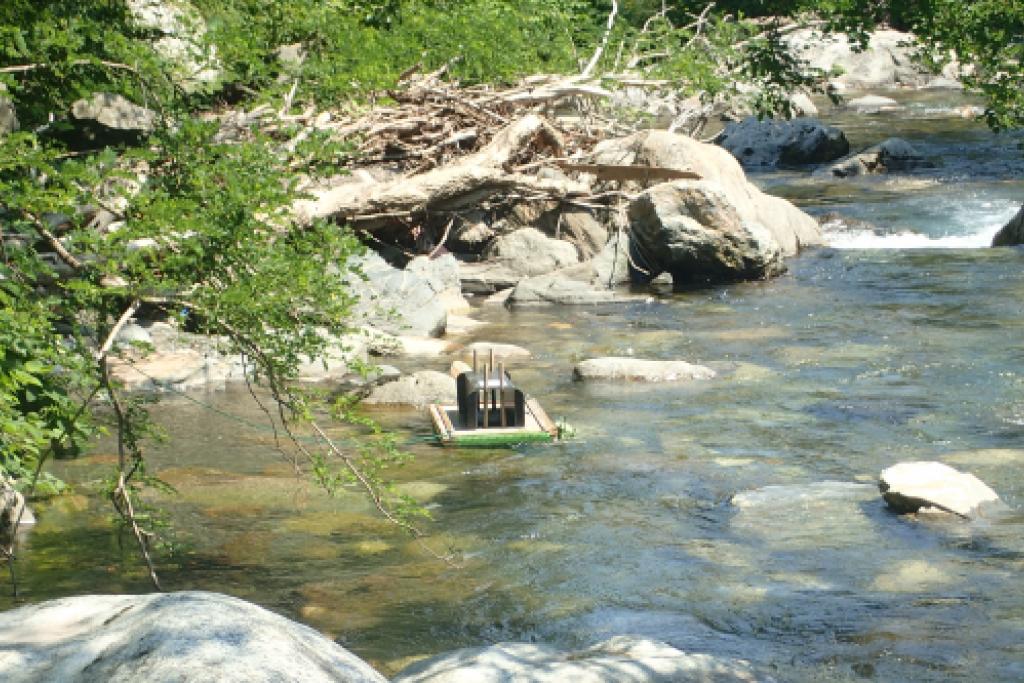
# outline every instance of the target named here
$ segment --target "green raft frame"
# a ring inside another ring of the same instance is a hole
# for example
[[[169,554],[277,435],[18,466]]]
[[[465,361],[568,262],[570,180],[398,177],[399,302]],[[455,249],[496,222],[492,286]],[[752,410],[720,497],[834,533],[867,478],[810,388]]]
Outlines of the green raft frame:
[[[493,447],[512,446],[523,443],[546,443],[555,441],[558,436],[558,428],[535,399],[529,397],[525,403],[526,420],[524,427],[496,427],[472,430],[455,428],[453,420],[458,420],[458,407],[431,403],[429,410],[437,439],[443,446],[478,447]]]

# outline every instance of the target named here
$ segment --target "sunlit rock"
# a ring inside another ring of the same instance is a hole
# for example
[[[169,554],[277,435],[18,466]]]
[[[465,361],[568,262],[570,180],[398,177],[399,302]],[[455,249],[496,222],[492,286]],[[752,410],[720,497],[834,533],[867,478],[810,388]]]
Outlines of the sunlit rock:
[[[572,652],[560,650],[551,646],[522,643],[501,643],[485,647],[468,648],[444,654],[412,664],[392,679],[392,683],[495,683],[513,681],[520,683],[551,683],[569,681],[576,683],[605,683],[609,682],[636,683],[651,681],[697,681],[717,683],[764,680],[744,661],[703,654],[688,654],[659,641],[631,636],[617,636],[587,649]]]
[[[972,474],[961,472],[943,463],[931,461],[902,462],[882,471],[879,478],[879,489],[890,508],[899,513],[944,511],[968,518],[978,516],[987,507],[999,506],[1001,502],[997,493]]]
[[[642,382],[653,383],[712,379],[716,376],[715,372],[707,367],[676,360],[649,360],[627,357],[605,357],[585,360],[576,365],[573,372],[574,379],[583,380]]]
[[[87,596],[59,599],[0,614],[0,678],[9,683],[41,683],[53,681],[159,682],[184,681],[245,681],[249,683],[291,682],[302,683],[359,682],[385,683],[385,679],[364,662],[314,630],[239,599],[214,593],[183,592],[170,594]]]
[[[364,404],[379,405],[399,405],[423,407],[431,403],[454,404],[456,400],[456,381],[449,374],[430,370],[420,371],[376,387],[364,400]]]

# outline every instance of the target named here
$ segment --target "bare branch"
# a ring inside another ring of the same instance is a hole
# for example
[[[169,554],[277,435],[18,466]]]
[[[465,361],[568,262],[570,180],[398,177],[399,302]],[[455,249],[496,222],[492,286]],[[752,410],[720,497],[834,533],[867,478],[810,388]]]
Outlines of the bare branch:
[[[601,41],[595,50],[589,61],[580,74],[585,77],[591,77],[607,45],[616,19],[618,14],[619,6],[617,0],[612,0],[612,7],[607,20],[606,28]]]

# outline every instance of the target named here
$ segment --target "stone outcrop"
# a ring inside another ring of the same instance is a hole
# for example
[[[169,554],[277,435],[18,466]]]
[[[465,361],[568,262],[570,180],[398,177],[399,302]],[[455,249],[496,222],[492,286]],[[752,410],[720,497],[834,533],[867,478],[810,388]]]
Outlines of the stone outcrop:
[[[103,93],[94,93],[92,97],[74,102],[71,109],[71,121],[74,127],[64,135],[74,148],[94,148],[108,145],[137,144],[149,133],[153,131],[157,122],[157,116],[155,112],[135,104],[119,94]]]
[[[879,488],[885,501],[895,511],[901,513],[944,511],[968,518],[976,517],[987,509],[1001,507],[1001,502],[997,493],[972,474],[961,472],[943,463],[932,461],[901,462],[882,471],[879,480]]]
[[[825,125],[814,119],[801,119],[786,121],[748,117],[742,121],[728,124],[717,140],[718,144],[725,148],[746,167],[796,166],[828,162],[848,154],[850,147],[845,134],[837,128]]]
[[[927,160],[908,142],[900,138],[889,138],[881,142],[826,168],[823,173],[834,177],[843,178],[872,174],[879,174],[897,171],[908,171],[921,168],[929,168],[934,165]]]
[[[85,681],[170,683],[174,681],[245,681],[249,683],[385,683],[385,679],[366,663],[312,629],[237,598],[206,592],[183,592],[166,594],[82,596],[55,600],[0,613],[0,678],[8,683],[36,683]]]
[[[388,406],[408,406],[423,407],[431,403],[451,404],[456,402],[456,381],[450,374],[426,370],[407,375],[381,385],[373,389],[363,401],[364,404]]]
[[[220,64],[213,46],[206,43],[207,28],[203,18],[196,8],[186,0],[126,0],[126,6],[137,27],[156,36],[152,44],[155,52],[172,65],[171,76],[179,86],[187,92],[194,92],[217,82],[221,74]]]
[[[1024,244],[1024,205],[1020,211],[1002,228],[995,235],[992,242],[992,246],[1011,246]]]
[[[522,277],[541,275],[579,262],[577,248],[568,242],[549,237],[536,228],[526,227],[494,239],[484,251],[484,257],[497,264]]]
[[[757,223],[764,227],[778,244],[784,256],[795,255],[802,247],[822,244],[822,238],[819,226],[815,220],[786,200],[763,193],[747,179],[741,166],[731,154],[719,146],[700,142],[688,137],[662,131],[645,131],[623,138],[602,142],[596,147],[592,157],[593,163],[641,165],[691,171],[700,174],[705,181],[717,184],[744,223]],[[635,183],[630,189],[642,189],[641,185]]]
[[[661,382],[671,382],[713,379],[716,375],[715,371],[706,367],[676,360],[650,360],[627,357],[601,357],[582,361],[574,367],[573,374],[575,380],[621,381],[654,383]]]
[[[392,679],[392,683],[537,683],[603,683],[607,682],[630,683],[685,681],[700,681],[704,683],[748,683],[766,679],[754,672],[747,662],[716,657],[711,655],[686,653],[661,642],[633,636],[618,636],[588,648],[573,652],[562,651],[550,646],[524,643],[501,643],[486,647],[468,648],[440,655],[409,666]]]
[[[458,265],[453,256],[447,255],[432,260],[422,257],[412,260],[404,270],[393,267],[376,253],[368,252],[355,263],[364,278],[354,274],[348,278],[350,290],[359,300],[354,312],[356,321],[396,335],[438,336],[444,333],[447,322],[447,310],[438,295],[453,288],[458,290]]]
[[[913,59],[916,38],[911,34],[893,30],[878,30],[871,34],[866,49],[860,50],[847,36],[840,34],[825,36],[813,29],[800,29],[789,34],[784,38],[794,55],[807,61],[810,66],[835,75],[830,82],[839,90],[852,89],[893,88],[902,86],[959,88],[960,84],[956,79],[957,67],[954,63],[939,74],[930,73]]]
[[[639,266],[648,272],[643,275],[652,277],[664,272],[671,273],[674,284],[702,284],[727,281],[761,279],[777,275],[785,270],[781,248],[770,232],[758,223],[745,221],[719,185],[713,182],[682,180],[655,186],[645,191],[630,203],[628,210],[635,254],[639,257]]]

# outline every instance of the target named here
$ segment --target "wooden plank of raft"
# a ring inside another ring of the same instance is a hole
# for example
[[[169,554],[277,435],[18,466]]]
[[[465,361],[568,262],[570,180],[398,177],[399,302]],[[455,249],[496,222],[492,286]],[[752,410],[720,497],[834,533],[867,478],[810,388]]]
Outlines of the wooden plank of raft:
[[[444,408],[436,404],[430,404],[429,409],[435,428],[442,440],[447,441],[451,439],[453,430],[450,427],[450,423],[447,421]]]
[[[557,426],[549,417],[537,401],[530,397],[526,402],[526,406],[533,415],[540,427],[554,438],[558,436],[558,430]]]
[[[580,164],[565,162],[557,162],[558,166],[566,171],[589,173],[595,175],[598,179],[608,181],[641,180],[702,179],[701,175],[692,171],[660,167],[636,165],[588,164]]]

